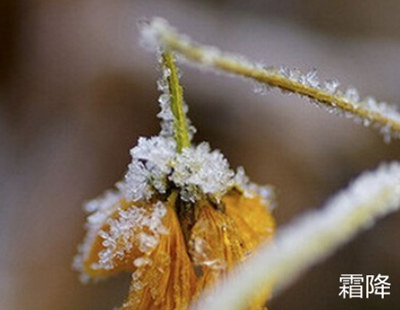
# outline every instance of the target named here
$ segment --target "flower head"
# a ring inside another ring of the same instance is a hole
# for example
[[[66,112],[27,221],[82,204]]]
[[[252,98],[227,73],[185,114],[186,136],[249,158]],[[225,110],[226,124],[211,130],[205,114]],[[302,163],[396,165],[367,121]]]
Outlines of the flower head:
[[[198,297],[200,293],[225,276],[233,267],[246,259],[258,245],[270,239],[274,232],[275,224],[270,212],[272,204],[271,187],[261,187],[249,182],[242,167],[234,172],[221,152],[211,149],[208,143],[203,142],[195,146],[190,143],[194,132],[185,114],[187,109],[183,102],[182,89],[178,82],[178,74],[171,54],[165,52],[161,58],[164,69],[162,78],[158,84],[163,93],[160,97],[162,126],[160,135],[149,139],[140,138],[137,145],[131,151],[132,161],[123,181],[118,183],[115,190],[106,192],[103,196],[86,204],[85,208],[88,213],[86,237],[75,259],[75,268],[80,271],[84,280],[97,279],[121,272],[132,272],[131,290],[121,309],[187,309],[190,303]],[[251,304],[251,309],[261,309],[267,296],[267,288],[262,296]]]

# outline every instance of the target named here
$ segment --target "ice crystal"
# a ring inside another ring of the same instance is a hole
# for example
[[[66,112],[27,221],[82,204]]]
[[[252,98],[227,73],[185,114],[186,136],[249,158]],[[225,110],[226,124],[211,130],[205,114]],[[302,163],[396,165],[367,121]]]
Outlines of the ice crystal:
[[[225,193],[228,188],[232,187],[234,172],[230,170],[228,162],[223,155],[217,150],[211,151],[208,143],[203,142],[196,147],[186,148],[177,156],[173,173],[169,178],[181,191],[181,196],[183,200],[195,202],[202,194],[209,195],[213,195],[218,199]]]
[[[358,91],[354,88],[348,88],[345,93],[344,96],[344,98],[348,100],[349,102],[358,103],[360,99],[360,97]]]
[[[106,192],[99,197],[88,202],[84,205],[84,209],[88,214],[87,221],[85,226],[87,233],[83,243],[78,248],[78,253],[74,259],[73,266],[76,270],[83,271],[83,262],[86,258],[98,232],[106,219],[120,206],[120,200],[124,197],[122,189],[123,185],[120,183],[118,184],[119,190],[110,190]],[[85,282],[88,280],[88,277],[82,274],[81,280]]]
[[[180,190],[180,195],[183,200],[194,202],[202,197],[211,196],[218,201],[228,190],[235,186],[244,191],[247,196],[259,195],[267,201],[271,198],[271,189],[267,187],[262,188],[250,182],[244,173],[243,168],[239,168],[236,175],[230,168],[227,160],[220,151],[211,149],[208,143],[203,142],[196,146],[185,148],[179,154],[175,149],[177,144],[170,138],[158,136],[149,139],[139,138],[138,145],[131,150],[132,161],[129,165],[125,179],[124,190],[128,198],[134,201],[148,200],[155,194],[165,194],[170,184]]]
[[[335,79],[329,79],[331,80],[326,80],[324,83],[324,90],[328,93],[333,95],[335,94],[337,90],[340,85],[340,83]]]
[[[162,92],[158,99],[160,107],[160,111],[157,115],[158,118],[161,119],[161,130],[159,135],[163,137],[170,138],[174,137],[174,125],[175,119],[171,107],[171,95],[168,82],[168,79],[171,75],[171,70],[162,66],[161,70],[163,74],[157,82],[157,89]],[[191,140],[196,131],[195,127],[191,125],[190,119],[187,119],[187,125],[189,132],[189,137]],[[183,101],[183,109],[186,114],[188,112],[188,108],[187,104]],[[162,56],[158,54],[159,62],[162,63]],[[181,74],[178,72],[179,76]]]
[[[91,266],[94,269],[104,269],[106,270],[114,268],[114,262],[119,258],[123,258],[133,247],[137,247],[139,251],[148,256],[157,247],[159,240],[159,235],[168,233],[167,229],[163,226],[162,220],[166,213],[166,208],[162,202],[159,201],[153,205],[151,209],[142,208],[134,205],[127,210],[118,209],[118,217],[114,218],[108,218],[106,224],[110,226],[108,231],[100,230],[99,235],[103,240],[104,249],[99,252],[99,261]]]
[[[143,199],[149,199],[154,193],[156,191],[160,193],[165,193],[167,188],[167,176],[171,171],[171,162],[175,154],[176,142],[171,138],[166,138],[159,136],[148,139],[144,138],[139,138],[138,145],[131,149],[132,162],[128,165],[128,171],[125,177],[126,183],[130,186],[127,186],[127,193],[128,197],[135,201]]]
[[[167,80],[171,73],[169,69],[166,68],[162,70],[162,76],[157,83],[158,89],[163,93],[159,96],[158,103],[159,101],[161,111],[157,115],[161,120],[161,130],[160,135],[164,137],[173,137],[174,127],[174,119],[170,104],[170,94]]]
[[[244,195],[249,198],[252,198],[256,196],[260,197],[267,206],[271,211],[275,206],[274,202],[275,200],[275,194],[273,189],[270,185],[261,186],[255,183],[251,182],[249,178],[246,174],[244,168],[240,166],[237,169],[236,173],[234,177],[234,184],[238,189],[243,191]]]

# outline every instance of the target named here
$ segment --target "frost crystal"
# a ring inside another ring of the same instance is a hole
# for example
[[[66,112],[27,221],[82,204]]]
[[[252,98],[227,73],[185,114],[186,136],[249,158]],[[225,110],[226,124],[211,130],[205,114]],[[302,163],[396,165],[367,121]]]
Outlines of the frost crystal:
[[[230,170],[228,162],[218,150],[211,151],[208,143],[203,142],[196,147],[183,149],[182,153],[177,156],[173,174],[170,176],[170,180],[174,182],[181,190],[181,198],[187,201],[194,201],[199,198],[201,194],[213,194],[218,199],[225,193],[228,188],[232,187],[234,172]]]
[[[167,80],[171,73],[170,69],[162,69],[162,76],[157,83],[158,90],[162,92],[158,100],[161,110],[157,115],[162,121],[161,124],[161,130],[160,135],[164,137],[173,137],[174,129],[174,119],[173,114],[171,110],[170,103],[170,94]]]
[[[135,201],[143,199],[148,199],[157,191],[160,193],[165,193],[167,188],[167,180],[166,176],[171,172],[171,161],[175,155],[176,144],[173,139],[158,137],[153,137],[149,139],[143,138],[139,138],[138,145],[131,150],[132,162],[128,167],[128,171],[125,177],[126,183],[130,186],[127,186],[127,193],[128,197]]]
[[[204,142],[194,147],[184,148],[181,153],[175,152],[176,144],[172,139],[160,137],[154,137],[149,139],[140,138],[137,146],[131,150],[132,160],[125,178],[124,191],[129,199],[136,201],[141,200],[149,200],[155,193],[166,194],[170,181],[172,187],[177,187],[180,191],[180,195],[183,200],[194,202],[205,195],[210,195],[218,201],[227,191],[235,186],[249,197],[259,196],[265,201],[271,201],[272,189],[268,186],[262,187],[250,182],[244,172],[243,168],[239,168],[236,174],[230,169],[228,161],[219,150],[211,150],[209,144]]]
[[[133,206],[127,210],[119,209],[117,218],[108,218],[107,223],[109,226],[109,231],[100,231],[99,235],[103,240],[104,249],[99,253],[99,262],[92,265],[92,269],[113,269],[115,260],[122,259],[133,247],[137,247],[142,254],[149,255],[155,249],[158,244],[160,234],[167,234],[168,232],[162,222],[162,220],[166,213],[166,208],[162,202],[158,201],[157,203],[153,204],[152,208],[145,208],[137,206]],[[131,263],[141,264],[144,261],[135,261]]]
[[[83,272],[83,262],[86,258],[95,239],[98,232],[105,221],[120,205],[120,201],[124,196],[122,190],[123,186],[120,182],[117,186],[119,190],[111,191],[106,192],[98,198],[87,202],[84,206],[85,211],[90,214],[87,219],[87,222],[85,226],[87,233],[85,238],[82,244],[78,248],[78,254],[74,257],[73,268],[79,271]],[[88,280],[88,277],[82,274],[81,280],[85,282]]]
[[[163,93],[159,97],[158,101],[160,105],[160,111],[157,115],[158,118],[161,119],[161,127],[160,136],[167,138],[172,138],[174,135],[174,116],[172,112],[171,107],[170,96],[171,96],[168,83],[168,79],[171,74],[171,70],[168,68],[162,68],[162,74],[161,78],[157,82],[157,89]],[[196,129],[191,124],[190,120],[187,118],[189,133],[189,138],[191,139],[196,131]],[[183,109],[186,114],[188,111],[188,107],[184,101],[183,103]],[[159,54],[159,62],[162,63],[162,58]]]

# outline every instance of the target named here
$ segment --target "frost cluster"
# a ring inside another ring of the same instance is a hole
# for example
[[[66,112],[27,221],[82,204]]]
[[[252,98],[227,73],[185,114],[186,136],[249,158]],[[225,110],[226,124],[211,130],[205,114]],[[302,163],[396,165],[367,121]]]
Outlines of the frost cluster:
[[[138,145],[131,149],[132,162],[128,165],[128,171],[125,177],[127,196],[134,201],[138,201],[143,199],[147,200],[156,192],[162,193],[162,194],[166,192],[168,183],[167,177],[171,172],[172,168],[171,163],[175,155],[176,142],[171,138],[166,138],[159,136],[148,139],[144,138],[139,138]]]
[[[83,262],[87,257],[99,231],[105,222],[107,218],[111,216],[114,211],[120,206],[120,202],[123,197],[122,188],[122,184],[120,183],[116,185],[120,190],[108,191],[106,192],[98,198],[87,202],[84,206],[85,211],[89,214],[85,226],[87,233],[83,242],[78,248],[78,253],[75,257],[73,263],[74,269],[81,271],[83,270]],[[85,282],[90,278],[82,273],[81,280]]]
[[[272,191],[270,187],[260,187],[250,182],[241,166],[236,173],[229,167],[229,163],[220,151],[211,149],[208,143],[204,142],[196,146],[184,148],[181,153],[176,152],[176,144],[173,139],[158,136],[147,139],[140,138],[138,144],[131,151],[132,159],[125,177],[124,190],[128,199],[135,201],[148,200],[155,194],[165,194],[170,187],[179,188],[181,200],[193,202],[204,196],[211,196],[218,201],[229,189],[236,187],[244,192],[246,196],[251,197],[258,194],[266,201],[270,201]]]
[[[276,207],[274,203],[275,199],[275,192],[272,186],[268,185],[261,186],[255,183],[251,182],[245,172],[244,168],[240,166],[237,169],[236,173],[234,177],[234,182],[235,186],[242,190],[245,196],[249,198],[256,196],[260,197],[264,203],[269,206],[267,207],[271,210]]]
[[[132,262],[136,265],[144,263],[148,255],[155,249],[159,242],[160,234],[167,234],[168,231],[161,221],[167,212],[165,205],[159,201],[150,208],[146,208],[135,206],[126,210],[118,209],[118,216],[114,218],[108,218],[106,223],[109,227],[108,231],[100,230],[98,234],[103,240],[104,249],[99,252],[99,261],[91,266],[94,269],[110,269],[114,268],[114,262],[123,259],[135,246],[144,256],[142,259]]]
[[[157,115],[158,118],[161,119],[161,127],[160,136],[165,137],[174,137],[174,123],[175,119],[171,108],[170,98],[171,96],[169,88],[168,79],[171,74],[171,70],[168,68],[162,68],[162,75],[157,82],[157,89],[162,92],[158,99],[160,106],[160,111]],[[189,132],[189,138],[191,139],[196,131],[195,127],[191,125],[190,119],[187,119],[187,125]],[[186,115],[188,111],[188,105],[183,101],[183,110]],[[158,55],[160,64],[162,62],[162,56]]]
[[[229,168],[229,164],[223,154],[217,150],[211,151],[210,147],[208,143],[203,142],[196,147],[187,148],[183,149],[182,153],[177,155],[175,161],[174,169],[169,179],[181,190],[181,198],[186,201],[190,201],[194,202],[203,195],[212,195],[218,199],[230,188],[234,185],[234,172]]]

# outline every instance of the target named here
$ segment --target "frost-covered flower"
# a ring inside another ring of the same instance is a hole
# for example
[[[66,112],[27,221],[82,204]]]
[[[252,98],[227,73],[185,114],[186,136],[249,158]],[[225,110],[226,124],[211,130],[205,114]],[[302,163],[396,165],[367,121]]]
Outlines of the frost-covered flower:
[[[259,244],[270,239],[274,233],[275,223],[264,201],[259,197],[248,198],[235,188],[221,197],[221,203],[217,206],[207,200],[199,200],[193,204],[181,200],[176,192],[171,193],[167,198],[145,202],[137,202],[127,199],[123,192],[117,191],[112,194],[91,202],[93,213],[88,217],[87,236],[75,261],[75,266],[82,274],[85,279],[97,279],[121,272],[132,272],[132,282],[130,292],[121,309],[187,309],[190,303],[198,297],[201,292],[227,273],[236,264],[245,260]],[[261,307],[266,299],[267,290],[262,298],[253,305]]]
[[[75,269],[79,270],[83,280],[97,279],[121,272],[132,272],[132,282],[129,294],[122,307],[123,310],[148,310],[152,309],[183,310],[206,289],[223,277],[236,265],[248,258],[257,246],[271,238],[275,229],[275,223],[270,211],[273,204],[270,187],[260,187],[249,181],[242,167],[235,172],[231,169],[227,160],[220,151],[211,149],[206,141],[195,146],[190,141],[194,131],[186,117],[187,108],[183,101],[182,90],[178,82],[177,70],[169,53],[165,53],[162,58],[164,70],[158,86],[163,92],[159,100],[162,109],[158,115],[161,119],[161,132],[157,137],[140,138],[137,145],[131,151],[132,160],[123,181],[117,184],[117,188],[86,204],[85,209],[89,213],[86,226],[87,233],[74,262]],[[252,309],[260,309],[265,302],[268,292],[267,287],[252,304]]]

